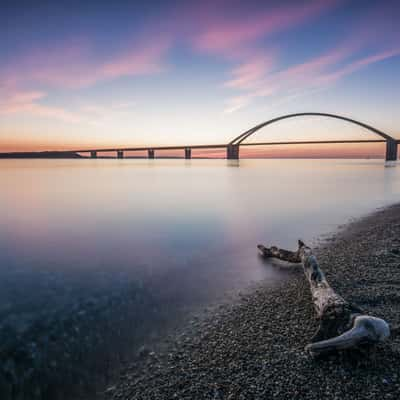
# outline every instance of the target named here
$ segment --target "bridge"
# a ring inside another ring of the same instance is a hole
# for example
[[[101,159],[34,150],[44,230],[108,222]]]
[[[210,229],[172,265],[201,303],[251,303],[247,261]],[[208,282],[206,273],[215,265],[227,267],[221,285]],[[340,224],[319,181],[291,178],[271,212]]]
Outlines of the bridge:
[[[385,160],[390,161],[397,160],[397,152],[400,141],[381,131],[371,126],[353,119],[335,114],[312,112],[289,114],[272,119],[255,126],[236,137],[230,142],[226,144],[196,145],[165,146],[151,147],[133,147],[119,148],[97,149],[82,149],[70,151],[72,153],[89,153],[92,158],[96,158],[99,152],[115,152],[118,158],[124,158],[124,152],[147,151],[148,159],[154,159],[157,150],[183,150],[186,159],[190,159],[191,155],[192,149],[213,149],[226,148],[226,159],[239,159],[239,154],[240,146],[260,146],[283,145],[293,145],[298,144],[309,145],[318,144],[351,143],[386,143],[386,149]],[[376,139],[350,140],[298,141],[246,143],[244,141],[261,129],[267,126],[289,118],[302,117],[305,116],[313,116],[326,117],[346,121],[364,128],[368,131],[372,132],[380,137]]]

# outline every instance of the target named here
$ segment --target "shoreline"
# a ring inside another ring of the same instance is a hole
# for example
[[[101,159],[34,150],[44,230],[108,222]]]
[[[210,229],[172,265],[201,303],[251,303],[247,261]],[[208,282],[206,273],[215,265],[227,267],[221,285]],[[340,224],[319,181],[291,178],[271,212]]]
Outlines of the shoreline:
[[[301,267],[294,266],[290,278],[271,289],[265,290],[262,282],[249,293],[240,294],[236,300],[211,311],[204,317],[193,319],[186,327],[174,334],[158,350],[147,352],[142,359],[128,367],[117,384],[108,388],[105,394],[106,399],[262,399],[267,398],[290,399],[372,399],[377,398],[397,399],[400,393],[400,337],[395,331],[388,341],[378,346],[374,355],[357,362],[333,356],[326,360],[314,360],[303,349],[318,327],[311,301],[309,289]],[[399,326],[400,319],[400,203],[376,211],[364,217],[358,218],[339,228],[337,232],[321,240],[321,244],[314,249],[321,266],[333,288],[347,300],[360,306],[369,314],[383,318],[393,326]],[[288,268],[278,261],[274,261],[272,267]]]

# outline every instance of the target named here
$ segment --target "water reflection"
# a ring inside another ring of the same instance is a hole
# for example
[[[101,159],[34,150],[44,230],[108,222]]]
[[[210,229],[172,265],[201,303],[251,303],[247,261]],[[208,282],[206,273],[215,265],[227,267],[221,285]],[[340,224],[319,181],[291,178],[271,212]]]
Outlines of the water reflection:
[[[384,168],[383,161],[323,160],[239,160],[150,160],[98,160],[1,160],[0,165],[0,330],[2,350],[7,349],[7,361],[19,353],[21,366],[4,362],[12,379],[24,379],[29,391],[38,384],[41,396],[53,396],[60,377],[77,391],[84,390],[86,373],[91,370],[107,381],[111,365],[131,356],[126,350],[141,346],[147,336],[160,337],[169,323],[192,310],[223,298],[226,292],[247,287],[251,282],[265,279],[272,285],[285,277],[285,272],[264,263],[257,256],[255,245],[260,242],[277,244],[291,248],[299,237],[308,241],[353,217],[398,200],[400,196],[400,168]],[[88,361],[79,371],[65,372],[66,365],[82,364],[82,358]],[[31,371],[29,375],[20,374],[20,368]],[[80,348],[80,355],[75,357],[76,348]],[[42,366],[38,373],[35,365]]]

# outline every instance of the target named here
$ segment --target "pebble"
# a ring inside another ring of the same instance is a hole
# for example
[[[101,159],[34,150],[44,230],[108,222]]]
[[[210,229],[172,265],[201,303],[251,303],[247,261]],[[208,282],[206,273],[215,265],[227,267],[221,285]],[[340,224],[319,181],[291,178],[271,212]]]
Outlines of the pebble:
[[[250,293],[240,293],[232,304],[213,310],[195,324],[188,324],[168,346],[165,352],[157,352],[157,358],[150,357],[145,365],[137,364],[129,370],[129,376],[120,381],[112,393],[107,393],[106,399],[165,400],[173,398],[184,400],[221,399],[246,400],[275,398],[281,400],[298,399],[355,400],[391,398],[400,399],[400,387],[387,377],[397,377],[400,370],[400,337],[394,334],[388,342],[381,344],[370,354],[353,353],[333,355],[329,359],[317,360],[310,358],[304,349],[318,326],[312,305],[308,285],[300,268],[288,282],[284,282],[276,288],[263,290],[262,285]],[[385,249],[397,247],[400,234],[400,204],[377,212],[365,218],[352,222],[318,247],[315,253],[333,288],[348,300],[362,306],[366,312],[398,324],[400,320],[400,302],[399,298],[400,266],[398,262],[393,262],[393,253]]]

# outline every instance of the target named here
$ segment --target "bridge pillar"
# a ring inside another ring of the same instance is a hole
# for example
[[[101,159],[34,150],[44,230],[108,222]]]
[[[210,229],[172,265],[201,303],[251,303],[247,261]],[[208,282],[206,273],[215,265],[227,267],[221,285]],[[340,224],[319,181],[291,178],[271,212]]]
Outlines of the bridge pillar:
[[[117,153],[117,158],[121,159],[124,158],[124,155],[122,150],[118,150]]]
[[[191,159],[191,148],[187,148],[189,147],[185,148],[185,159]]]
[[[92,151],[90,152],[91,158],[97,158],[97,151]]]
[[[395,161],[397,160],[397,156],[398,146],[397,140],[391,139],[387,139],[386,144],[386,161]]]
[[[149,159],[153,159],[155,158],[155,154],[154,149],[148,149],[148,157]]]
[[[227,147],[227,159],[239,159],[239,145],[229,144]]]

